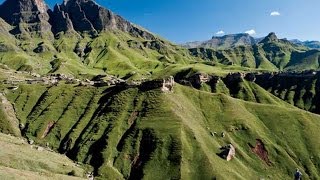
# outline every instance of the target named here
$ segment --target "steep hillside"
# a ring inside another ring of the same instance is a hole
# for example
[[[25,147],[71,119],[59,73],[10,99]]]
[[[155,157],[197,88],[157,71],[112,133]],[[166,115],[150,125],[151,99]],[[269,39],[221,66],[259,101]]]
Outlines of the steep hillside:
[[[210,75],[193,71],[189,69],[178,73],[175,77],[175,80],[180,83],[197,89],[203,91],[215,93],[222,93],[229,96],[247,101],[269,104],[269,103],[281,105],[286,105],[290,104],[299,108],[313,113],[320,114],[319,99],[319,72],[313,71],[307,71],[299,73],[284,73],[286,72],[278,73],[248,73],[244,72],[240,73],[236,73],[232,72],[228,74]]]
[[[79,87],[72,85],[61,84],[57,86],[31,85],[23,85],[17,90],[8,92],[8,97],[14,105],[20,122],[24,125],[22,131],[24,135],[44,145],[48,142],[50,147],[62,153],[66,153],[70,158],[93,166],[95,174],[101,178],[138,179],[142,178],[149,179],[206,179],[210,178],[225,179],[253,179],[257,178],[290,179],[296,167],[303,169],[304,177],[316,179],[320,176],[319,157],[316,151],[320,148],[317,142],[319,134],[317,130],[320,124],[320,117],[298,109],[282,101],[261,88],[246,83],[251,92],[241,91],[247,96],[253,92],[257,93],[255,101],[249,102],[232,98],[224,94],[201,91],[179,85],[174,86],[172,93],[163,93],[149,82],[135,87],[119,86],[108,88]],[[218,156],[220,152],[219,148],[230,143],[236,147],[236,158],[228,162]],[[263,154],[256,154],[250,149],[256,146],[256,142],[262,146]],[[226,87],[230,94],[234,94],[233,90]],[[221,137],[222,132],[226,137]]]
[[[264,74],[256,76],[256,83],[273,94],[285,101],[302,109],[316,113],[320,114],[319,100],[320,96],[320,80],[319,82],[320,75],[319,73],[311,72],[307,72],[299,74],[288,73],[270,74]]]
[[[0,133],[0,144],[1,148],[0,159],[0,179],[21,179],[25,180],[32,179],[38,180],[45,179],[50,179],[54,180],[63,179],[68,179],[73,180],[80,179],[84,179],[86,172],[71,161],[66,157],[53,152],[48,150],[48,149],[26,143],[25,140],[6,135]]]
[[[319,133],[320,121],[320,111],[318,106],[319,74],[312,71],[306,74],[290,73],[269,73],[279,71],[290,71],[319,70],[320,51],[306,48],[278,38],[275,34],[271,33],[257,44],[253,43],[254,39],[246,34],[230,36],[219,42],[213,38],[206,46],[223,46],[229,49],[195,48],[187,49],[167,41],[140,27],[131,23],[91,0],[65,0],[51,9],[41,0],[6,0],[0,7],[0,132],[16,136],[0,135],[0,178],[53,179],[83,178],[87,172],[92,172],[96,179],[281,179],[291,179],[297,167],[301,170],[305,179],[320,179]]]

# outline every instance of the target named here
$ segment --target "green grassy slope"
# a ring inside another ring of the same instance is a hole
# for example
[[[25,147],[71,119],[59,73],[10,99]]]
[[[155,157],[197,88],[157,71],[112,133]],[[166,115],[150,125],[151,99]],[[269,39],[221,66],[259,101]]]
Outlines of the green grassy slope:
[[[172,43],[155,36],[155,40],[147,40],[140,37],[134,37],[127,33],[115,30],[99,33],[96,37],[85,33],[79,33],[73,32],[57,34],[54,39],[41,37],[28,37],[12,36],[9,32],[12,27],[0,19],[2,26],[0,30],[0,63],[4,64],[15,70],[31,72],[35,72],[44,75],[50,73],[59,73],[73,75],[73,76],[107,74],[134,79],[139,79],[143,78],[152,79],[155,75],[160,76],[167,72],[168,69],[179,69],[192,65],[201,66],[205,69],[211,69],[210,72],[215,72],[212,67],[222,67],[236,70],[266,70],[270,71],[287,70],[299,70],[319,69],[319,50],[309,50],[302,46],[298,46],[283,40],[274,40],[250,46],[240,46],[224,50],[217,50],[201,48],[197,48],[188,50]]]
[[[297,166],[302,170],[305,178],[320,179],[319,151],[318,134],[317,129],[320,125],[320,117],[298,109],[288,104],[284,103],[261,88],[247,82],[248,89],[254,89],[260,99],[269,99],[252,102],[235,99],[225,95],[201,91],[180,85],[176,85],[173,93],[166,94],[157,89],[151,89],[147,87],[126,88],[121,86],[110,88],[88,88],[62,84],[51,87],[39,86],[37,91],[32,91],[33,85],[25,85],[18,91],[9,93],[8,97],[15,105],[19,119],[26,124],[23,134],[41,144],[49,143],[52,148],[62,153],[66,153],[72,159],[89,164],[95,169],[95,173],[101,178],[138,179],[208,179],[212,178],[223,179],[256,179],[260,178],[275,179],[290,179]],[[231,142],[236,148],[237,154],[234,160],[227,162],[218,156],[219,148]],[[269,165],[252,152],[248,144],[255,145],[256,139],[260,139],[268,152]],[[218,136],[211,136],[212,132],[217,132]],[[223,132],[227,135],[223,138],[219,136]],[[23,106],[32,108],[22,108]]]
[[[141,38],[133,37],[126,33],[119,31],[114,31],[102,32],[97,36],[91,36],[85,33],[81,34],[74,33],[58,34],[55,39],[46,39],[39,37],[16,38],[11,35],[5,29],[0,32],[0,63],[4,64],[15,70],[36,72],[41,74],[56,73],[70,74],[76,76],[83,74],[89,74],[94,75],[106,73],[123,77],[125,76],[134,75],[138,78],[150,76],[154,72],[161,70],[170,65],[177,64],[184,64],[196,61],[194,57],[189,54],[188,50],[164,40],[157,38],[152,41]],[[6,27],[11,28],[6,23]]]
[[[36,146],[27,144],[24,140],[10,136],[6,135],[0,133],[0,144],[1,148],[0,153],[0,179],[57,179],[84,179],[85,171],[76,165],[66,157],[50,151],[44,149],[40,151],[36,149]],[[72,172],[73,176],[69,176],[67,175]]]
[[[20,130],[19,127],[19,121],[16,116],[15,113],[15,111],[12,105],[1,92],[0,95],[0,132],[1,132],[14,135],[17,136],[21,136]]]

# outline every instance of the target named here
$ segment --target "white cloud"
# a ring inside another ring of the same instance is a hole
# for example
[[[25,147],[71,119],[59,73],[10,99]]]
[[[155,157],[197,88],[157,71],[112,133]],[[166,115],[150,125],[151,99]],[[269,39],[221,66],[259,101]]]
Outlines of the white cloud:
[[[255,35],[256,33],[257,32],[253,29],[246,31],[245,32],[245,33],[251,35]]]
[[[276,11],[274,11],[270,13],[270,16],[280,16],[281,15],[280,12]]]
[[[225,32],[221,30],[217,32],[216,31],[216,35],[224,35],[225,33]]]

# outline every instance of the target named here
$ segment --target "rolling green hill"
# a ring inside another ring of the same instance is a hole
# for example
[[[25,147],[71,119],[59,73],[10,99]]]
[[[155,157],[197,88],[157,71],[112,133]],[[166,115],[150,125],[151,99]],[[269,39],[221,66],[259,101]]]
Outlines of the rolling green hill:
[[[6,0],[0,7],[0,132],[17,137],[0,134],[0,157],[0,178],[51,179],[83,178],[87,172],[92,171],[96,179],[265,179],[291,179],[297,167],[302,171],[304,179],[320,179],[319,129],[320,125],[320,113],[318,105],[319,75],[312,71],[300,74],[293,71],[319,70],[319,51],[296,45],[286,40],[279,40],[273,32],[259,43],[251,46],[239,46],[221,50],[201,48],[187,49],[172,43],[140,27],[129,22],[91,0],[67,0],[51,9],[41,0]],[[225,160],[223,149],[235,147],[235,156],[229,161]],[[98,84],[103,78],[112,80]],[[291,73],[275,73],[279,71],[291,71]]]
[[[40,85],[36,86],[37,92],[34,85],[24,85],[18,90],[8,93],[8,97],[15,106],[17,116],[24,127],[22,131],[23,135],[43,145],[49,142],[50,147],[62,153],[66,153],[71,159],[91,165],[96,175],[101,178],[138,179],[142,178],[147,179],[208,179],[212,178],[223,179],[254,179],[258,178],[277,179],[289,179],[297,167],[302,169],[305,178],[317,179],[320,175],[319,158],[318,128],[320,124],[320,117],[294,107],[282,101],[256,85],[244,80],[248,91],[242,91],[244,96],[237,96],[248,101],[233,98],[225,94],[200,91],[186,86],[176,85],[173,93],[164,93],[150,86],[143,85],[134,87],[117,86],[109,88],[91,88],[62,84],[50,87]],[[236,148],[236,158],[228,162],[218,156],[219,148],[231,142]],[[256,142],[263,142],[263,150],[267,156],[262,159],[249,148],[255,146]],[[253,91],[257,95],[255,100],[248,98]],[[221,137],[220,133],[225,133],[226,137]],[[211,136],[215,131],[217,135]]]

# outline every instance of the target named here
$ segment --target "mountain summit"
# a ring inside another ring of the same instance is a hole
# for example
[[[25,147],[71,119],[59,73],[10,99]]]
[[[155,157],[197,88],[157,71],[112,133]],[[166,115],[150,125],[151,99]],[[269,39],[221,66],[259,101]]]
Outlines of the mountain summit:
[[[2,37],[0,45],[0,62],[5,64],[16,70],[37,72],[41,74],[54,73],[68,73],[73,75],[77,75],[82,73],[97,74],[105,73],[124,76],[128,74],[131,75],[149,75],[154,71],[154,67],[164,67],[161,63],[174,63],[192,60],[194,59],[187,50],[177,46],[126,20],[120,16],[105,8],[99,5],[94,0],[66,0],[56,6],[50,10],[43,0],[6,0],[0,7],[0,23],[2,26],[0,29],[0,37]]]
[[[16,28],[11,32],[14,34],[21,34],[31,32],[35,32],[41,34],[51,32],[51,26],[48,21],[49,21],[48,7],[43,0],[6,0],[0,7],[0,17],[4,19],[8,23]]]
[[[99,5],[93,0],[66,0],[60,5],[56,5],[51,15],[51,22],[53,26],[53,32],[56,33],[70,31],[74,30],[78,32],[91,32],[95,33],[103,31],[114,30],[120,30],[124,32],[127,32],[134,36],[138,37],[142,37],[146,39],[154,39],[154,36],[150,33],[137,27],[109,10]]]
[[[272,32],[268,34],[264,39],[259,42],[260,43],[267,43],[274,42],[278,42],[279,40],[275,33],[273,32]]]
[[[135,37],[141,37],[145,39],[153,40],[155,39],[154,35],[143,29],[138,27],[107,9],[99,5],[94,0],[64,0],[62,4],[56,4],[53,10],[50,10],[43,0],[6,0],[0,7],[0,17],[4,19],[10,25],[14,26],[14,29],[11,33],[15,35],[24,34],[38,34],[42,35],[47,34],[56,34],[62,32],[80,32],[78,33],[88,32],[94,34],[104,31],[115,30],[119,30],[130,34]]]

